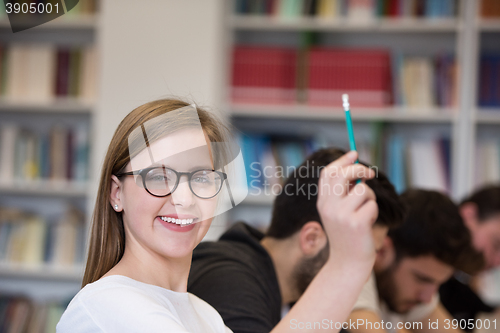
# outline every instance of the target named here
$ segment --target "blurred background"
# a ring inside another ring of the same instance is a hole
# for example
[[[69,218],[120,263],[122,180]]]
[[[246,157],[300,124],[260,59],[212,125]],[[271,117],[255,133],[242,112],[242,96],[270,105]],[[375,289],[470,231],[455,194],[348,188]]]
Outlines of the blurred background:
[[[312,151],[325,146],[349,147],[340,95],[348,92],[360,158],[386,172],[400,193],[410,186],[442,190],[458,201],[478,187],[500,181],[500,0],[81,0],[73,10],[51,22],[13,34],[3,5],[0,25],[0,294],[0,332],[52,332],[67,303],[80,289],[88,230],[102,160],[114,130],[126,114],[145,102],[164,97],[180,97],[211,110],[230,122],[243,151],[251,195],[239,206],[223,216],[213,225],[206,239],[216,239],[233,221],[244,220],[264,231],[269,221],[273,198],[286,174]],[[500,305],[500,271],[487,275],[484,297],[493,304]]]

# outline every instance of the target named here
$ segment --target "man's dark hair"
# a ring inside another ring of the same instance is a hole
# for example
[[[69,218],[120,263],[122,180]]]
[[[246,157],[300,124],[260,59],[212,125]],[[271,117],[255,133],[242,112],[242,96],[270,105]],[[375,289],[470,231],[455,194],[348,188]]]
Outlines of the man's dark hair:
[[[484,220],[488,219],[493,216],[500,214],[500,185],[490,185],[479,190],[474,193],[469,197],[462,201],[461,205],[468,203],[472,203],[476,205],[477,209],[478,216],[479,222],[483,222]]]
[[[283,185],[283,190],[276,198],[274,202],[272,217],[270,226],[267,232],[267,236],[279,239],[283,239],[289,237],[297,232],[309,221],[316,221],[322,223],[316,206],[317,200],[317,193],[320,170],[346,153],[345,151],[335,148],[325,148],[317,151],[310,155],[289,177]],[[377,223],[390,227],[397,226],[403,221],[405,213],[405,208],[401,203],[398,195],[386,176],[382,172],[376,171],[377,177],[366,182],[370,186],[377,196],[377,202],[379,209],[379,213]]]
[[[414,257],[432,255],[438,260],[467,273],[472,274],[480,270],[484,264],[484,260],[481,254],[474,249],[471,242],[471,236],[461,217],[457,205],[450,200],[447,196],[438,192],[418,189],[412,189],[405,192],[399,197],[408,208],[408,215],[400,227],[390,230],[388,234],[394,245],[398,261],[405,257]]]

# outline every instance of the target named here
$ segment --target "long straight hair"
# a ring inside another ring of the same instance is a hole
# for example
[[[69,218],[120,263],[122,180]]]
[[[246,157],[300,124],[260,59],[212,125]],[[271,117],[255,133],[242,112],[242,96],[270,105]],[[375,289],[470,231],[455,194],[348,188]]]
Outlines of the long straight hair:
[[[99,279],[119,262],[124,253],[126,240],[121,212],[116,212],[110,204],[111,176],[123,171],[133,156],[129,156],[129,136],[135,128],[139,127],[149,120],[165,113],[191,105],[183,101],[174,99],[163,99],[150,102],[136,108],[125,117],[119,125],[114,134],[107,151],[100,178],[99,187],[91,222],[91,229],[86,267],[82,283],[82,287]],[[227,137],[227,128],[221,121],[205,110],[197,108],[197,115],[203,129],[211,142],[224,142]],[[181,115],[167,125],[167,128],[160,128],[157,133],[170,133],[166,130],[179,129],[189,126],[193,119],[188,119],[189,115],[183,116]],[[161,137],[160,135],[152,136],[151,143]]]

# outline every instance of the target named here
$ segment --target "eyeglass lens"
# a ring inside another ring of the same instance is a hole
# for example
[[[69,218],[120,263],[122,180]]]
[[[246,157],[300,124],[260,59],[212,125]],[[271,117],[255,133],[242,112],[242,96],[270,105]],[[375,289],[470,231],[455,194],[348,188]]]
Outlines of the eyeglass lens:
[[[173,170],[163,167],[159,167],[150,170],[146,175],[145,184],[148,191],[157,196],[165,196],[169,194],[174,190],[178,180],[177,174]],[[201,198],[210,198],[216,195],[222,187],[222,180],[218,173],[210,170],[200,170],[193,174],[190,180],[190,188],[195,195]]]

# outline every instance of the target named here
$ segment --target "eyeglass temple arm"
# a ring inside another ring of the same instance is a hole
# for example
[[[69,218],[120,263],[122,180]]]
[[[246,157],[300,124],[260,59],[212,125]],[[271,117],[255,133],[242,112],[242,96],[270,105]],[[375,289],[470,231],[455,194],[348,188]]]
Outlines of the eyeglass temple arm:
[[[230,186],[228,181],[225,181],[226,185],[233,209],[236,206],[234,200]],[[224,172],[225,178],[227,180],[227,175],[225,171],[224,166],[222,166],[222,171]]]

